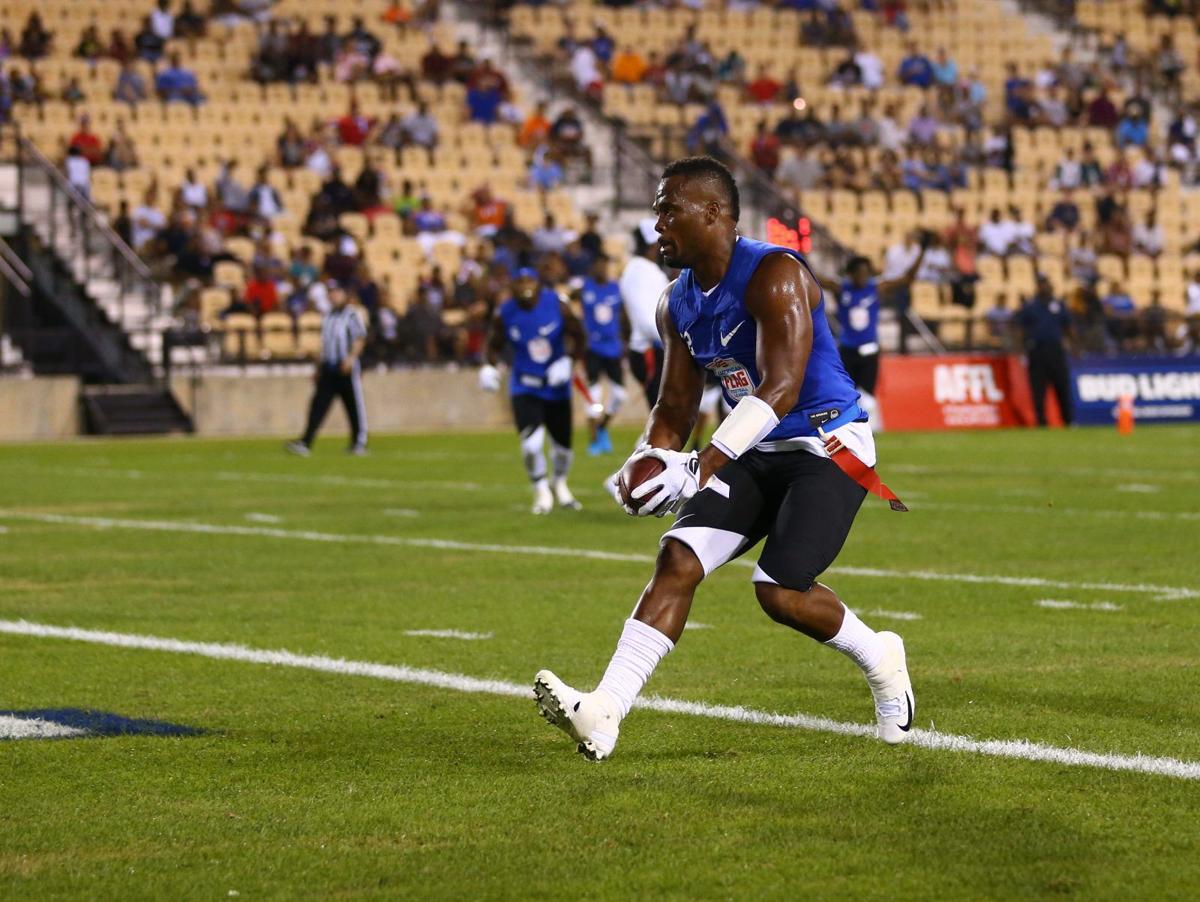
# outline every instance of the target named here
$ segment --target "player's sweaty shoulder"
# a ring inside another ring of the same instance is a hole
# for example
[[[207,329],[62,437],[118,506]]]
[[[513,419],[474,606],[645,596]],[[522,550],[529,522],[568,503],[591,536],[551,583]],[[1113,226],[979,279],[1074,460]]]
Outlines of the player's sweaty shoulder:
[[[820,302],[820,291],[811,273],[796,257],[780,251],[765,257],[758,266],[747,285],[745,304],[752,314],[781,311],[803,303],[810,310]]]

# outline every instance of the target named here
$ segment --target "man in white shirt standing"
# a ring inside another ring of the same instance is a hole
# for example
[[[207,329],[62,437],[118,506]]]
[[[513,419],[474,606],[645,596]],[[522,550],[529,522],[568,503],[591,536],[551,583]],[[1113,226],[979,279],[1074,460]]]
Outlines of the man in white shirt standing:
[[[631,371],[645,390],[648,407],[653,407],[657,400],[663,360],[663,344],[657,328],[657,312],[659,300],[669,283],[669,279],[658,264],[658,236],[654,219],[648,218],[641,221],[633,233],[635,253],[626,265],[619,279],[620,294],[631,331],[628,343],[628,358]]]

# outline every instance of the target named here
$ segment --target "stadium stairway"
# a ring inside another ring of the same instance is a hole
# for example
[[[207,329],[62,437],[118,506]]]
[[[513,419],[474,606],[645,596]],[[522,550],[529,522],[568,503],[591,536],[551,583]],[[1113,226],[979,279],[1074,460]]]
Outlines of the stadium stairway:
[[[143,435],[193,432],[193,424],[170,392],[152,385],[134,385],[130,386],[101,386],[85,387],[81,397],[85,427],[89,433],[101,435]]]

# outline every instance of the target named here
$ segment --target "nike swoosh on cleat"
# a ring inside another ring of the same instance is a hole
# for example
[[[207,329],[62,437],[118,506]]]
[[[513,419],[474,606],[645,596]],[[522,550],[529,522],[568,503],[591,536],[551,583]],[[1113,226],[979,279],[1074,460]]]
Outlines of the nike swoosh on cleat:
[[[908,713],[907,722],[899,727],[902,731],[907,732],[911,729],[913,717],[913,704],[910,694],[906,691],[905,697]]]

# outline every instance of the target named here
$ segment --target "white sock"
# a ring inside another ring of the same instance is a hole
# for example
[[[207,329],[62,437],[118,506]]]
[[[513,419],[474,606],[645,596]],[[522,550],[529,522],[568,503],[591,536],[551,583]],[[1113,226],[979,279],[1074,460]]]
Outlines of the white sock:
[[[550,492],[550,487],[547,479],[544,475],[534,481],[533,483],[535,494],[539,495]]]
[[[612,659],[597,689],[606,691],[618,705],[620,717],[624,718],[631,708],[636,697],[650,677],[657,665],[674,647],[673,642],[655,628],[631,618],[626,621]]]
[[[878,666],[884,653],[884,646],[877,633],[864,624],[850,608],[845,608],[843,623],[838,633],[824,644],[840,651],[855,662],[865,673]]]

